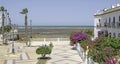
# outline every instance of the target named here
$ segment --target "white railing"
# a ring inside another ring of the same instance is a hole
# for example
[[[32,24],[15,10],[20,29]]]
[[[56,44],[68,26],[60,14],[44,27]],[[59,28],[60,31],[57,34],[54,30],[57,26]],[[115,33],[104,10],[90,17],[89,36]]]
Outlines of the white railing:
[[[98,64],[95,62],[90,58],[88,58],[88,52],[84,51],[84,49],[79,45],[81,44],[77,43],[75,45],[77,50],[79,54],[79,55],[85,64]]]
[[[69,38],[33,38],[30,40],[35,41],[45,41],[43,42],[48,41],[59,41],[57,42],[62,41],[69,41]]]

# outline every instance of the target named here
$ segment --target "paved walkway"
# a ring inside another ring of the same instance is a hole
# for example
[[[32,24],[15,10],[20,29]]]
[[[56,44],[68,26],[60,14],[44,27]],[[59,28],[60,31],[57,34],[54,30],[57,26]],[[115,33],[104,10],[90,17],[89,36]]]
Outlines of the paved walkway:
[[[20,55],[18,59],[21,59],[16,61],[26,61],[30,60],[28,55],[27,52],[26,53],[23,49],[23,46],[19,46],[19,44],[16,44],[15,51],[15,53],[18,53],[19,50]],[[6,59],[4,64],[15,64],[15,61],[17,60],[13,59]],[[12,53],[12,47],[11,49],[12,44],[10,44],[10,48],[8,48],[8,52],[9,54]],[[18,49],[17,50],[17,48],[18,48]]]
[[[15,64],[15,60],[11,59],[7,60],[6,59],[5,64]]]
[[[22,52],[21,55],[21,60],[29,60],[29,57],[27,53],[26,52]]]
[[[48,57],[51,57],[51,59],[47,61],[47,63],[45,64],[84,64],[82,61],[82,60],[78,54],[77,51],[72,49],[73,47],[69,45],[69,41],[66,41],[62,42],[52,42],[54,46],[52,52],[52,54]],[[20,62],[24,61],[24,60],[29,62],[30,59],[28,55],[29,53],[25,51],[25,50],[22,45],[21,45],[17,43],[16,45],[15,43],[16,48],[19,48],[15,50],[20,53],[20,57],[18,58],[21,60],[16,60],[18,61],[11,59],[6,59],[4,64],[15,64],[15,62],[19,63]],[[35,42],[37,43],[33,43],[33,46],[44,45],[42,44],[47,44],[47,45],[51,43],[49,42],[37,42],[39,43]],[[9,54],[11,52],[11,48],[9,48],[8,51]],[[31,64],[34,64],[36,61],[36,59],[34,63]]]
[[[51,59],[47,61],[47,64],[84,64],[82,61],[82,60],[78,54],[77,51],[72,49],[72,46],[69,45],[69,42],[64,42],[65,44],[54,45],[52,52],[51,56],[50,54]],[[66,45],[66,43],[67,43],[67,44]]]

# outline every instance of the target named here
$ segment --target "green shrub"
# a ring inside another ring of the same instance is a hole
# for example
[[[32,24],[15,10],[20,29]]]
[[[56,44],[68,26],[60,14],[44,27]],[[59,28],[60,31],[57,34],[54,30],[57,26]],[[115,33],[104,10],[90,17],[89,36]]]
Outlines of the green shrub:
[[[42,59],[38,60],[39,61],[35,64],[46,64],[47,60],[48,59]]]
[[[86,49],[87,46],[91,47],[91,43],[92,44],[90,40],[83,40],[79,42],[81,46],[85,51]]]
[[[88,56],[92,58],[94,61],[99,63],[100,64],[107,63],[111,63],[109,61],[116,57],[118,54],[119,56],[120,50],[119,52],[120,48],[120,43],[119,45],[120,39],[118,38],[109,38],[105,37],[101,37],[99,38],[94,41],[95,45],[89,50]],[[105,60],[106,56],[108,58],[113,58],[111,59],[107,59],[108,61]]]
[[[10,25],[6,25],[5,27],[4,25],[4,30],[5,32],[9,32],[12,28]],[[2,26],[0,29],[0,33],[2,30]]]
[[[36,49],[36,53],[39,54],[43,55],[41,56],[44,57],[47,55],[45,54],[51,54],[53,46],[48,46],[44,45],[46,46],[38,46],[40,47]]]
[[[93,31],[95,30],[91,29],[88,29],[84,30],[84,33],[88,34],[89,36],[93,36],[94,32]]]

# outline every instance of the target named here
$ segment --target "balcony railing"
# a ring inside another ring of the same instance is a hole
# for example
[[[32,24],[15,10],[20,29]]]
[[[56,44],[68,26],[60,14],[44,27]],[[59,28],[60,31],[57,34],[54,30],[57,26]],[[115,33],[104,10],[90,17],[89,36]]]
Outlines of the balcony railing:
[[[100,25],[96,25],[97,28],[120,28],[120,22],[116,22],[114,23],[104,23],[104,25],[98,24]]]

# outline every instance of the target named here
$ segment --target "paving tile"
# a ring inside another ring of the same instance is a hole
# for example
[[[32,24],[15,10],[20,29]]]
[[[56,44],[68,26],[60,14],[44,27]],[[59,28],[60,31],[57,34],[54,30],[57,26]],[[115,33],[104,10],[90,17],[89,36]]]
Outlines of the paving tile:
[[[15,64],[15,60],[11,59],[7,60],[5,60],[5,64]]]
[[[54,46],[53,51],[52,49],[52,54],[49,56],[53,59],[48,60],[47,63],[48,64],[84,64],[82,60],[77,52],[77,50],[72,50],[72,48],[69,44],[65,45],[61,44],[63,45],[58,45]]]

